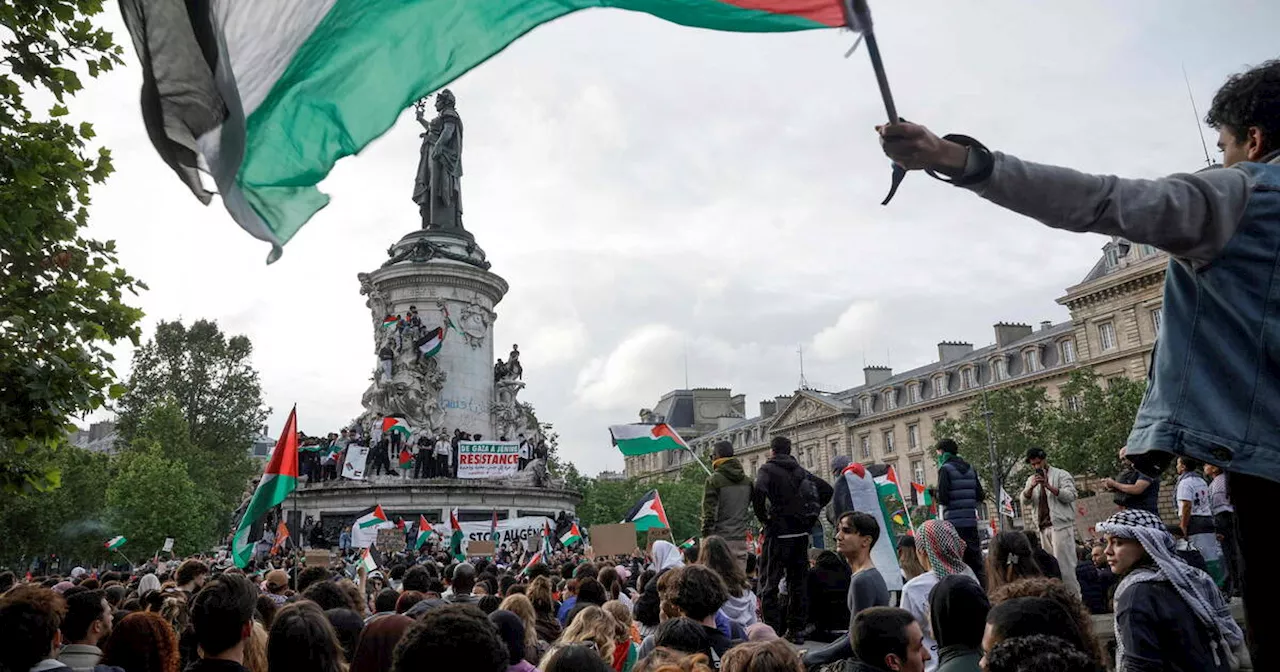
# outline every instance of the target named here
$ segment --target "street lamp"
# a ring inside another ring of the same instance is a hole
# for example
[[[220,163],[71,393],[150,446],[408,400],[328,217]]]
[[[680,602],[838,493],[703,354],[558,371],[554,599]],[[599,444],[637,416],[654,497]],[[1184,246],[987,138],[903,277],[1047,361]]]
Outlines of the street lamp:
[[[997,532],[1003,531],[1005,526],[1001,509],[1001,481],[997,466],[997,454],[992,426],[992,418],[993,414],[989,407],[986,385],[983,381],[981,388],[984,409],[982,415],[985,421],[985,427],[988,439],[989,463],[991,468],[992,494],[995,504],[995,511],[997,515]]]

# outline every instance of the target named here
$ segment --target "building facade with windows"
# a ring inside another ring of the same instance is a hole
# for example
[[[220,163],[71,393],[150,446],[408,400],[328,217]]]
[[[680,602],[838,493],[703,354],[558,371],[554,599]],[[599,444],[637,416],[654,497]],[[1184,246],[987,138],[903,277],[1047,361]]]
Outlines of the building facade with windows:
[[[1162,287],[1168,256],[1149,247],[1114,239],[1104,246],[1102,257],[1079,284],[1069,287],[1057,302],[1070,310],[1071,320],[1060,323],[1041,322],[1037,327],[1002,322],[993,326],[993,343],[979,349],[965,342],[940,342],[936,361],[898,374],[884,366],[865,366],[862,384],[837,393],[803,389],[762,403],[759,416],[725,422],[719,429],[700,433],[689,444],[700,454],[708,454],[714,441],[731,440],[748,474],[753,475],[768,457],[768,445],[773,435],[791,438],[795,457],[809,470],[830,480],[829,466],[833,456],[846,455],[857,461],[893,465],[905,490],[907,480],[935,486],[937,478],[934,429],[942,419],[955,418],[980,401],[983,393],[1007,387],[1043,386],[1053,400],[1074,369],[1088,366],[1107,381],[1119,376],[1144,379],[1161,319]],[[654,472],[632,468],[629,457],[627,475],[645,477]]]

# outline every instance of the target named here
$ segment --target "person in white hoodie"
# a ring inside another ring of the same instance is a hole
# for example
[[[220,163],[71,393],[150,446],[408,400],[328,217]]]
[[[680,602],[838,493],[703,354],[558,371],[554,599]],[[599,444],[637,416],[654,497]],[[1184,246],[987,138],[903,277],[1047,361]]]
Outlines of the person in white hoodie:
[[[737,560],[734,552],[724,538],[713,534],[702,540],[697,564],[706,566],[716,571],[724,581],[728,590],[728,600],[720,607],[720,612],[731,621],[738,623],[744,629],[758,622],[758,600],[751,588],[745,572]]]

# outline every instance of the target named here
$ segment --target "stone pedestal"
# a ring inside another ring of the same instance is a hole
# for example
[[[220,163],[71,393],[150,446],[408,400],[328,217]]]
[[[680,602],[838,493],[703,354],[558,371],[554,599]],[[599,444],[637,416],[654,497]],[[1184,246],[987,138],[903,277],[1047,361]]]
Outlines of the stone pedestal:
[[[404,417],[412,426],[415,438],[425,431],[435,435],[459,430],[491,440],[499,437],[495,422],[495,398],[493,325],[496,318],[495,308],[509,288],[505,280],[491,271],[483,253],[468,231],[418,231],[408,234],[389,250],[390,260],[380,268],[360,276],[362,294],[367,294],[375,333],[375,356],[389,344],[395,355],[389,380],[381,360],[364,402],[369,421],[388,416]],[[445,329],[441,350],[430,358],[421,355],[413,342],[437,327]],[[407,316],[415,306],[422,331],[382,326],[384,317],[391,315]]]

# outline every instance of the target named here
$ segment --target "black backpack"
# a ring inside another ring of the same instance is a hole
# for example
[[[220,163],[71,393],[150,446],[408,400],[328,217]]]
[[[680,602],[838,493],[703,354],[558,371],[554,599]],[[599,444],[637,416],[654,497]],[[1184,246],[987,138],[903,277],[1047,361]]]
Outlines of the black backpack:
[[[807,472],[803,472],[798,488],[801,504],[801,512],[805,516],[806,524],[810,527],[817,525],[822,509],[819,493],[811,475]]]

